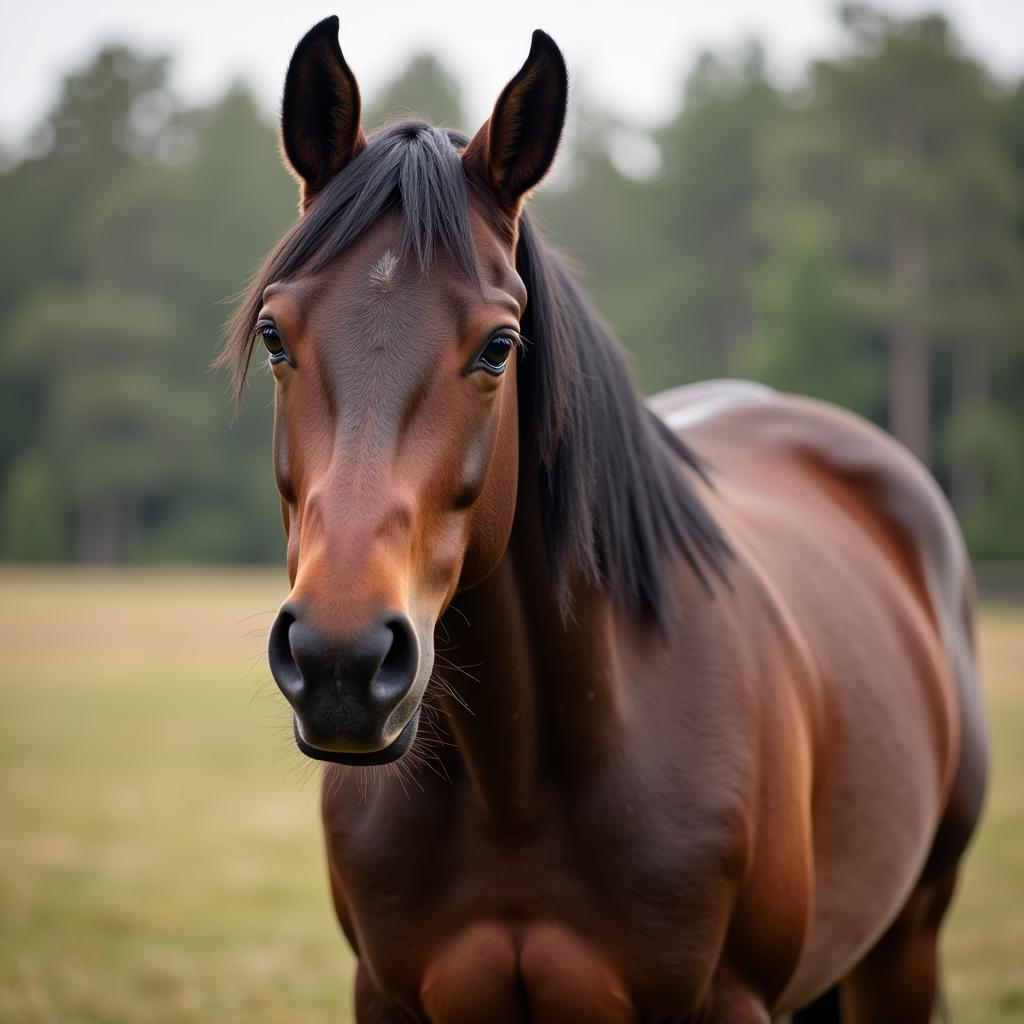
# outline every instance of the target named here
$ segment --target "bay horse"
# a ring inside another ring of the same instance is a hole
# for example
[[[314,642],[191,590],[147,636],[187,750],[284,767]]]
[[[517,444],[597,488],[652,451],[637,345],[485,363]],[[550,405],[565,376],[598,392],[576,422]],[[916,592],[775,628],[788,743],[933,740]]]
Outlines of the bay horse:
[[[553,40],[536,31],[529,56],[472,139],[416,121],[387,126],[368,139],[360,127],[360,94],[329,17],[300,41],[286,74],[281,125],[283,152],[300,185],[300,217],[267,258],[234,316],[224,354],[241,388],[253,348],[265,348],[276,389],[273,450],[292,588],[268,636],[271,672],[290,705],[298,749],[325,763],[321,802],[331,889],[340,923],[357,957],[355,1008],[358,1024],[679,1024],[760,1024],[789,1013],[798,1021],[924,1023],[937,1002],[937,938],[962,855],[980,813],[987,770],[986,736],[972,655],[972,577],[957,526],[936,484],[904,448],[862,419],[825,404],[730,381],[683,387],[642,402],[616,340],[522,206],[544,176],[556,152],[567,108],[567,68]]]

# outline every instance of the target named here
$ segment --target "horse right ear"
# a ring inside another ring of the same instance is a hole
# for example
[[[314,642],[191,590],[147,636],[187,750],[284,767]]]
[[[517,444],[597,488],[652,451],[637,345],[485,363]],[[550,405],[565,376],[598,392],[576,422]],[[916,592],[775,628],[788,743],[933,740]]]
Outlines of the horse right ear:
[[[464,150],[463,162],[468,174],[489,188],[503,210],[514,219],[518,216],[524,196],[545,176],[555,156],[566,115],[568,86],[566,66],[557,45],[546,33],[536,30],[533,34],[530,53],[521,69],[502,91],[491,115]]]
[[[344,59],[338,40],[339,19],[332,15],[314,26],[298,44],[289,65],[285,81],[281,120],[281,141],[287,164],[300,182],[300,209],[304,211],[314,196],[367,145],[361,126],[361,100],[355,77]]]

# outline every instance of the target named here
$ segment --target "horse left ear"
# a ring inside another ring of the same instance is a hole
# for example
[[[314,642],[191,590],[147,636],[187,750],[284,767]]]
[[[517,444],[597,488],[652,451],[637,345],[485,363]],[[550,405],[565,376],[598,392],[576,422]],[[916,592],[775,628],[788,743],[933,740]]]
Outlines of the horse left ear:
[[[286,75],[281,118],[281,141],[287,163],[300,182],[300,208],[304,211],[314,196],[367,145],[361,126],[361,98],[355,78],[343,56],[338,40],[339,19],[332,15],[314,26],[296,47]]]
[[[565,62],[556,44],[546,33],[537,29],[533,34],[530,53],[521,69],[500,94],[491,116],[478,131],[465,150],[463,161],[468,174],[492,190],[506,213],[516,218],[525,194],[542,180],[553,162],[566,116],[568,82]]]

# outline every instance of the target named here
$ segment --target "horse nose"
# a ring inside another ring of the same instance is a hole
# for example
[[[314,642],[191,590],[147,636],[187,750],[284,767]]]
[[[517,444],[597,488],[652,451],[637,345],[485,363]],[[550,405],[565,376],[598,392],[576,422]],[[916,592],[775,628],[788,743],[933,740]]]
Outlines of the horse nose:
[[[392,716],[415,682],[419,663],[417,635],[406,615],[394,611],[383,614],[364,632],[341,641],[324,638],[297,604],[284,605],[271,630],[268,648],[271,673],[294,710],[302,739],[310,746],[326,751],[359,752],[378,750],[387,745],[406,722],[391,723]]]

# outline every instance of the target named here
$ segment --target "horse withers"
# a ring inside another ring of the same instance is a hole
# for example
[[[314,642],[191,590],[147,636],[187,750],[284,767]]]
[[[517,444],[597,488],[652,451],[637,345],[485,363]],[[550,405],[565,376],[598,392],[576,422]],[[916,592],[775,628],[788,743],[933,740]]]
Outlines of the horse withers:
[[[298,748],[325,763],[322,808],[333,903],[358,960],[355,1001],[359,1024],[624,1024],[637,1021],[760,1024],[794,1011],[798,1020],[925,1024],[936,1005],[938,931],[985,791],[986,743],[972,650],[972,581],[961,537],[937,486],[903,448],[869,424],[834,407],[727,381],[681,389],[641,402],[616,341],[522,207],[555,156],[566,110],[567,74],[557,46],[543,33],[472,139],[416,121],[388,126],[367,140],[360,126],[360,95],[329,18],[299,42],[286,76],[281,128],[284,154],[301,187],[301,216],[265,261],[234,318],[226,351],[240,388],[254,347],[265,348],[276,386],[273,463],[285,523],[290,590],[269,636],[270,669],[291,706]]]

